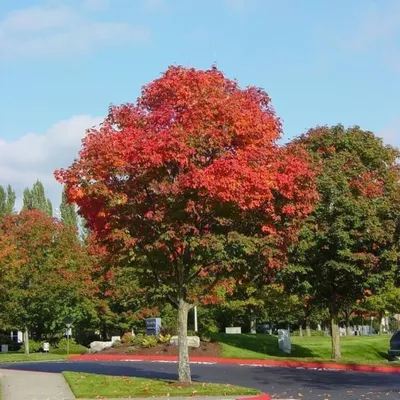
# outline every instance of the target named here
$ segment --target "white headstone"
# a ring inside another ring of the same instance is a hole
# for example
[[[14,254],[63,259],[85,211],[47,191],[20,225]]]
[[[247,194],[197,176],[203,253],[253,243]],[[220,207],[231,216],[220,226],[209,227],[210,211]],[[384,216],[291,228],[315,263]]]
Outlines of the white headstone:
[[[228,334],[241,334],[241,327],[226,327],[225,329],[225,333]]]
[[[291,352],[291,345],[290,334],[289,330],[280,329],[279,331],[278,329],[278,339],[279,349],[283,351],[286,354],[290,354]]]

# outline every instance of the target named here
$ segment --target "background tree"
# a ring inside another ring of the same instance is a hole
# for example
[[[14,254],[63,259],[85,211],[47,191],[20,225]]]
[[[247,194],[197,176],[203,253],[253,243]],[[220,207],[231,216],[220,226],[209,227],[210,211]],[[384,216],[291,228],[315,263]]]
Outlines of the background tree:
[[[66,226],[70,226],[76,229],[78,229],[78,217],[76,212],[75,207],[73,204],[69,204],[67,198],[65,191],[63,188],[61,206],[60,204],[61,219]]]
[[[22,210],[33,210],[35,209],[43,211],[47,216],[53,216],[53,209],[51,201],[47,197],[46,199],[45,190],[43,185],[38,179],[33,185],[32,189],[26,188],[23,193],[23,201]]]
[[[67,169],[56,172],[57,180],[66,185],[69,201],[77,203],[79,211],[99,240],[104,243],[122,266],[130,265],[137,270],[141,285],[159,289],[179,311],[179,382],[191,382],[187,343],[187,317],[191,308],[225,279],[237,275],[244,279],[256,274],[263,280],[284,261],[287,245],[295,238],[299,222],[311,211],[315,195],[311,170],[303,155],[277,145],[282,129],[272,109],[268,95],[261,89],[250,87],[241,90],[236,82],[228,80],[215,68],[204,71],[171,66],[163,76],[143,88],[141,96],[136,103],[110,107],[109,114],[100,128],[89,129],[78,159]]]
[[[27,210],[20,213],[4,217],[0,224],[0,273],[2,277],[0,297],[1,303],[1,319],[4,325],[12,329],[19,329],[25,332],[24,336],[25,350],[29,353],[29,332],[32,332],[36,339],[42,339],[45,335],[58,333],[64,329],[63,318],[67,315],[72,315],[78,322],[92,313],[91,300],[94,290],[90,280],[90,261],[81,243],[75,240],[76,234],[60,222],[47,216],[41,210]]]
[[[384,283],[385,275],[396,269],[399,259],[400,211],[400,167],[398,163],[399,152],[393,148],[383,145],[382,140],[376,137],[370,132],[363,131],[358,127],[347,129],[340,125],[329,127],[316,127],[293,142],[294,147],[305,146],[319,168],[318,186],[320,200],[314,211],[301,231],[300,241],[292,253],[291,264],[298,268],[306,282],[310,282],[316,298],[329,308],[332,334],[332,357],[336,359],[341,358],[338,320],[340,312],[364,298],[368,290],[374,292]]]
[[[396,286],[394,281],[392,277],[388,277],[385,284],[371,296],[367,297],[361,305],[363,307],[367,310],[377,313],[379,325],[379,331],[382,335],[384,326],[382,323],[382,320],[385,316],[386,312],[393,314],[398,314],[400,311],[400,288]]]
[[[1,185],[0,188],[0,217],[4,216],[5,215],[12,214],[14,211],[16,197],[15,193],[10,185],[8,185],[6,189],[6,191]]]

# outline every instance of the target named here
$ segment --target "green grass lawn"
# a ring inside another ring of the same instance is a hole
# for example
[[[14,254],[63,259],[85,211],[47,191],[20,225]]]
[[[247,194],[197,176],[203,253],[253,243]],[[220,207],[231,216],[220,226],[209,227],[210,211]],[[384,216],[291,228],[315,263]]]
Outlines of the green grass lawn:
[[[20,353],[0,353],[0,363],[23,362],[27,362],[50,361],[67,359],[69,357],[66,355],[51,354],[41,353],[34,353],[27,355]]]
[[[214,340],[220,342],[222,346],[222,357],[227,358],[270,359],[283,359],[305,361],[318,361],[325,362],[331,360],[331,341],[330,337],[292,337],[292,352],[289,357],[279,350],[278,342],[278,338],[274,336],[262,334],[253,335],[249,334],[235,335],[218,334],[213,336]],[[351,337],[341,337],[342,358],[341,362],[346,363],[378,364],[387,363],[387,351],[389,347],[390,336],[351,336]]]
[[[222,384],[198,383],[194,383],[188,386],[181,386],[175,382],[149,379],[111,376],[70,372],[63,372],[64,376],[71,388],[74,394],[78,398],[97,398],[146,397],[161,396],[165,397],[174,396],[217,396],[230,395],[234,396],[247,395],[256,395],[261,393],[257,390],[246,388]]]

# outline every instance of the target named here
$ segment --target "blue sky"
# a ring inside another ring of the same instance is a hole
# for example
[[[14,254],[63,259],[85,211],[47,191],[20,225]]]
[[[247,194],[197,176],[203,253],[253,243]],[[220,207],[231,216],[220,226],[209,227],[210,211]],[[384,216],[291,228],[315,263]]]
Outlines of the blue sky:
[[[359,125],[384,137],[387,143],[400,145],[400,99],[400,1],[396,0],[201,0],[15,0],[0,2],[0,184],[12,183],[19,192],[37,178],[42,180],[55,202],[60,190],[52,177],[52,169],[70,164],[77,151],[85,128],[100,121],[110,103],[134,101],[139,94],[141,86],[155,78],[171,64],[208,68],[215,62],[230,78],[236,78],[242,86],[250,84],[262,87],[270,94],[277,113],[284,121],[285,140],[318,124]]]

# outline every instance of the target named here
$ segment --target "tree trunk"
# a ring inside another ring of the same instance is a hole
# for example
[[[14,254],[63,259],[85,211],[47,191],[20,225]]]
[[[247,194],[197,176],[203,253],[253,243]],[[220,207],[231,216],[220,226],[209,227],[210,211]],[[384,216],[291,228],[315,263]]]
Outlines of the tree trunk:
[[[178,309],[178,352],[179,356],[178,375],[178,379],[180,383],[191,383],[191,373],[190,368],[187,335],[188,313],[190,309],[190,305],[180,298]]]
[[[28,354],[29,356],[29,332],[28,328],[25,328],[24,335],[24,344],[25,354]]]
[[[383,333],[383,329],[384,327],[382,321],[383,317],[383,313],[381,310],[379,313],[379,332],[381,336]]]
[[[310,322],[307,318],[306,323],[306,335],[307,337],[311,337],[311,329]]]
[[[303,328],[301,324],[299,327],[299,336],[302,337],[303,337]]]
[[[336,311],[330,311],[331,326],[331,330],[332,352],[332,359],[339,360],[341,357],[340,334],[338,322],[338,312]]]

